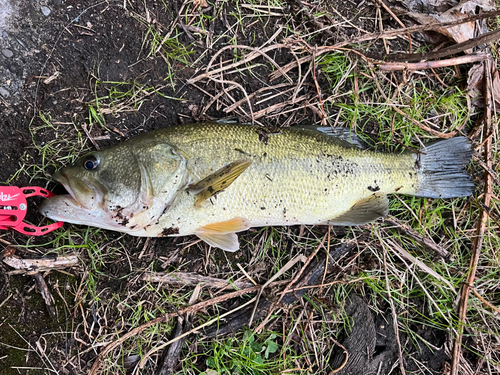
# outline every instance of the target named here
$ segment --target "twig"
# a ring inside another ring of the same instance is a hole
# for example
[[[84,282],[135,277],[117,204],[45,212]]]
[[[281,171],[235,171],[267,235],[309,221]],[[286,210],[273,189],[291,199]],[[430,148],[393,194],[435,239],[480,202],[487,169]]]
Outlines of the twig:
[[[380,238],[381,243],[385,243],[390,246],[393,250],[397,250],[397,251],[401,256],[414,264],[423,271],[427,273],[448,286],[453,293],[457,293],[457,292],[451,283],[446,279],[433,270],[424,263],[417,258],[413,256],[400,246],[388,238],[385,242]]]
[[[319,106],[319,108],[321,116],[321,125],[323,126],[327,125],[327,121],[328,117],[324,110],[324,106],[323,106],[321,90],[316,77],[316,48],[312,50],[312,77],[316,88]]]
[[[455,340],[452,355],[452,362],[450,375],[458,375],[461,353],[461,345],[463,333],[463,328],[465,324],[469,294],[474,282],[478,263],[481,252],[488,214],[487,210],[490,206],[490,202],[492,193],[492,179],[490,173],[485,173],[484,177],[485,181],[483,203],[475,237],[472,248],[472,255],[470,261],[469,270],[467,274],[467,279],[463,286],[460,300],[458,316],[459,320],[458,334]],[[484,125],[487,132],[491,131],[492,99],[491,91],[492,83],[489,75],[485,73],[486,81],[484,86],[485,110]],[[492,157],[491,155],[492,141],[490,136],[484,146],[484,157],[487,167],[492,169]],[[484,71],[489,72],[491,68],[491,59],[484,61]]]
[[[478,54],[476,55],[467,55],[443,60],[422,62],[418,63],[402,63],[398,62],[392,63],[384,63],[379,66],[380,70],[388,71],[409,70],[418,70],[439,68],[443,67],[452,66],[482,61],[490,57],[485,54]]]
[[[492,309],[498,313],[500,313],[500,308],[497,307],[493,305],[482,297],[476,290],[474,287],[470,286],[471,290],[476,296],[478,298],[485,304]]]
[[[386,4],[385,4],[383,0],[376,0],[394,19],[400,26],[404,28],[405,26],[402,22]],[[411,54],[412,48],[412,41],[411,34],[408,32],[407,34],[409,46],[409,51]]]
[[[345,367],[347,363],[349,358],[349,354],[347,350],[344,346],[334,339],[332,338],[330,338],[336,345],[340,347],[344,350],[345,358],[343,362],[338,368],[334,370],[329,372],[328,375],[334,374],[340,371]]]
[[[179,359],[182,349],[186,340],[187,340],[188,336],[187,335],[182,338],[178,340],[166,350],[163,357],[161,367],[160,365],[156,372],[156,375],[170,375],[174,373],[175,366],[179,363]],[[175,338],[179,337],[186,328],[191,324],[190,319],[192,314],[187,313],[184,318],[178,315],[178,320],[176,328],[173,337]],[[194,289],[188,304],[191,306],[197,301],[199,295],[202,288],[199,283]]]
[[[16,270],[7,272],[7,274],[23,274],[32,275],[41,272],[66,268],[72,267],[78,265],[79,261],[76,255],[59,256],[54,259],[49,258],[31,259],[24,259],[14,255],[3,258],[3,262]]]
[[[369,280],[374,280],[374,278],[370,276],[365,276],[367,277],[362,277],[358,278],[348,281],[340,280],[336,280],[331,282],[319,284],[317,285],[309,285],[293,288],[287,291],[290,293],[306,289],[319,288],[330,286],[337,284],[347,285],[352,283],[356,283],[360,281]],[[279,294],[283,294],[281,291]]]
[[[252,99],[255,95],[256,96],[265,91],[272,90],[276,90],[283,87],[289,86],[291,85],[287,83],[283,83],[273,86],[268,86],[261,88],[254,92],[248,95],[248,98]],[[224,113],[228,113],[232,111],[243,104],[243,103],[248,99],[244,98],[234,103],[230,106],[224,109]],[[282,94],[281,91],[280,94]],[[255,103],[258,104],[260,103]]]
[[[55,302],[54,298],[50,292],[46,283],[43,277],[40,273],[36,273],[31,276],[33,276],[40,291],[42,297],[45,303],[50,316],[52,319],[56,319],[56,310],[54,306]]]
[[[228,80],[214,78],[214,77],[210,76],[209,79],[222,84],[226,83],[231,84],[238,87],[244,95],[248,104],[251,116],[251,120],[253,125],[255,122],[255,118],[253,110],[253,107],[249,97],[246,91],[243,87],[243,86],[236,82]]]
[[[145,274],[141,277],[143,281],[182,285],[194,285],[201,284],[210,288],[217,289],[242,289],[251,287],[253,284],[248,282],[236,281],[232,282],[225,280],[207,276],[203,276],[196,273],[173,272],[169,273],[165,272],[150,272]]]
[[[284,295],[288,292],[291,287],[300,277],[305,270],[307,266],[316,255],[318,252],[323,246],[326,239],[328,235],[328,232],[323,238],[321,242],[317,247],[313,253],[308,257],[306,262],[303,266],[301,270],[299,272],[294,278],[287,286],[283,292],[278,302],[278,304],[280,303]]]
[[[325,259],[325,267],[322,280],[321,283],[323,285],[325,281],[328,268],[328,264],[329,258],[328,254],[330,254],[330,239],[331,225],[328,226],[327,239],[327,246],[326,251],[327,255]],[[319,289],[319,294],[321,295],[323,290],[323,286],[322,285]]]
[[[398,231],[410,237],[417,242],[432,250],[438,254],[438,255],[447,260],[452,261],[454,260],[451,254],[445,249],[435,243],[430,239],[417,233],[415,230],[406,224],[403,223],[396,218],[391,216],[390,218],[386,218],[385,221],[387,223],[394,226]]]
[[[498,174],[491,168],[489,167],[488,166],[485,162],[474,155],[473,154],[473,159],[484,168],[486,172],[490,174],[493,181],[497,186],[500,186],[500,182]]]

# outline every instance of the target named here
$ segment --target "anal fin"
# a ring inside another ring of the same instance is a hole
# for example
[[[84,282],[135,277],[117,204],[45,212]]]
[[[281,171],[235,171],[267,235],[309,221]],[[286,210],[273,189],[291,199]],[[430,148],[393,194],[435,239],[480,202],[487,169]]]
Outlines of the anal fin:
[[[219,248],[226,251],[233,252],[237,251],[239,248],[239,243],[237,235],[234,233],[214,234],[216,233],[197,233],[198,237],[213,247]]]
[[[210,245],[228,251],[233,252],[239,249],[239,244],[237,235],[234,233],[246,230],[250,227],[250,222],[244,218],[238,217],[230,220],[206,225],[198,229],[195,233],[198,237]]]
[[[383,216],[387,215],[389,207],[389,202],[386,194],[377,193],[355,203],[350,210],[333,219],[329,220],[326,224],[330,225],[349,226],[366,224],[375,220]]]

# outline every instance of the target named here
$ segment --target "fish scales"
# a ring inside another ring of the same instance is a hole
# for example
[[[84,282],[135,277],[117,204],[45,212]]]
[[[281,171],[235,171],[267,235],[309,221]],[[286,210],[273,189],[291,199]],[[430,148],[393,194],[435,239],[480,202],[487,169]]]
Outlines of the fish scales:
[[[192,128],[187,126],[177,128],[181,131],[159,132],[165,142],[175,145],[186,154],[187,160],[194,160],[187,166],[192,172],[196,181],[237,159],[250,158],[253,162],[244,173],[223,192],[202,207],[193,208],[193,198],[186,191],[160,219],[159,227],[179,227],[179,236],[191,233],[214,220],[221,221],[231,220],[235,215],[241,215],[254,226],[276,225],[311,224],[323,223],[350,209],[356,202],[367,197],[377,191],[384,193],[393,193],[398,188],[407,193],[415,192],[415,181],[411,178],[409,172],[415,173],[415,156],[409,153],[397,155],[383,154],[351,147],[320,133],[306,132],[288,128],[266,134],[266,139],[262,140],[262,133],[251,126],[243,125],[222,126],[216,125]],[[192,139],[189,135],[196,131],[199,135]]]
[[[195,234],[211,245],[232,251],[240,247],[235,233],[253,227],[272,225],[315,224],[356,225],[368,223],[388,212],[387,194],[396,193],[430,197],[469,196],[475,187],[464,168],[472,154],[470,142],[463,136],[430,144],[417,153],[407,152],[396,154],[374,152],[359,146],[359,140],[347,130],[324,128],[318,129],[293,127],[271,130],[249,125],[208,123],[174,126],[144,134],[113,147],[88,154],[54,175],[54,179],[64,184],[70,195],[51,198],[42,205],[41,212],[52,219],[92,225],[140,236],[178,236]]]

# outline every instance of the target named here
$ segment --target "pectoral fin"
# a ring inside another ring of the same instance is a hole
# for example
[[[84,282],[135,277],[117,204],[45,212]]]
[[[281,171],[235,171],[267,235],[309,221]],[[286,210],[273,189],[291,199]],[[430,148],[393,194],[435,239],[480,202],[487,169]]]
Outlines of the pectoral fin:
[[[362,225],[373,221],[387,214],[389,207],[389,202],[386,194],[374,194],[369,197],[362,200],[353,205],[351,209],[343,214],[327,222],[330,225],[341,225],[345,226]]]
[[[231,183],[247,169],[252,162],[250,159],[242,159],[231,163],[223,167],[207,177],[195,184],[190,186],[188,190],[195,192],[198,196],[194,206],[199,206],[202,202],[227,188]]]
[[[239,249],[239,245],[238,238],[235,232],[243,231],[250,228],[250,224],[246,219],[239,217],[226,221],[207,225],[198,229],[195,233],[198,237],[206,242],[211,246],[223,249],[223,250],[233,252]]]

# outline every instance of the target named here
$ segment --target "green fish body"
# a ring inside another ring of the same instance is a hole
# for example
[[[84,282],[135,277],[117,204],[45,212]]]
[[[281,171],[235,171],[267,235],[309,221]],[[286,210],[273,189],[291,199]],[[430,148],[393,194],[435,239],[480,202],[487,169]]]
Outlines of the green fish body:
[[[364,149],[355,135],[344,129],[290,127],[271,132],[257,126],[211,123],[175,126],[147,133],[107,149],[89,154],[76,161],[74,165],[58,171],[53,178],[64,184],[70,195],[51,198],[40,208],[42,213],[52,219],[116,230],[138,236],[181,236],[195,234],[213,246],[233,252],[239,248],[236,232],[259,226],[305,224],[358,225],[367,223],[385,215],[388,210],[388,194],[396,193],[437,198],[445,198],[471,195],[474,187],[469,176],[463,169],[472,156],[471,145],[467,138],[461,137],[436,142],[417,153],[407,152],[399,154],[380,153]]]

